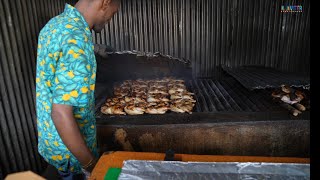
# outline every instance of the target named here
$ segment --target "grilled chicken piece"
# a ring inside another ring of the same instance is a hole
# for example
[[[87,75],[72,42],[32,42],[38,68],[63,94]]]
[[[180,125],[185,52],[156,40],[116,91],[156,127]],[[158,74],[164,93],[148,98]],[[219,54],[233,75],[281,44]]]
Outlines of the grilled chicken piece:
[[[297,109],[301,111],[305,111],[306,109],[306,107],[299,103],[296,103],[292,105]]]
[[[287,94],[281,90],[276,90],[272,92],[271,96],[275,98],[280,98],[285,95]]]
[[[145,112],[149,114],[163,114],[170,109],[169,107],[169,103],[158,103],[160,104],[154,103],[149,103],[147,107]]]
[[[123,99],[122,97],[120,98],[114,97],[116,98],[111,98],[107,99],[106,103],[104,104],[108,106],[119,105],[124,105],[125,103],[124,97]]]
[[[167,86],[167,82],[163,82],[157,81],[159,82],[155,81],[152,81],[148,83],[149,87],[166,87]]]
[[[290,105],[286,103],[280,103],[280,107],[281,106],[286,109],[290,111],[292,114],[292,115],[296,116],[302,113],[302,112],[298,110]]]
[[[140,104],[132,104],[125,106],[124,109],[127,114],[132,115],[137,115],[144,114],[145,110],[144,106]]]
[[[152,84],[154,85],[149,85],[149,89],[153,88],[160,89],[167,90],[167,86],[166,85],[162,85]]]
[[[145,92],[143,93],[147,92],[148,88],[146,87],[136,87],[131,89],[133,90],[130,92],[135,93],[142,93]]]
[[[143,99],[147,99],[147,93],[145,92],[132,92],[131,95],[131,97],[138,97]]]
[[[290,86],[286,85],[282,84],[284,85],[281,85],[281,90],[286,93],[288,93],[288,94],[292,92],[293,90]]]
[[[195,94],[190,92],[184,91],[186,92],[179,93],[181,92],[176,92],[175,94],[171,94],[170,98],[171,100],[180,99],[188,99],[193,100],[192,94],[193,95]]]
[[[185,84],[179,84],[181,83],[174,84],[170,84],[170,82],[167,86],[169,87],[167,88],[182,88],[186,89],[186,88]]]
[[[149,87],[149,91],[156,90],[167,91],[168,90],[166,86],[162,86],[160,85],[158,86],[157,85]]]
[[[115,106],[102,106],[101,108],[101,112],[105,114],[110,114],[110,115],[114,114],[121,115],[126,115],[126,114],[123,110],[123,106],[113,105]]]
[[[303,92],[298,89],[291,88],[290,86],[286,85],[281,85],[281,88],[277,89],[278,90],[273,91],[271,95],[280,103],[280,106],[288,110],[289,110],[292,115],[297,116],[307,109],[306,108],[306,107],[299,103],[303,100],[305,100],[306,96]]]
[[[135,80],[126,80],[121,84],[114,87],[114,93],[115,97],[108,99],[104,106],[101,109],[104,113],[109,114],[123,114],[136,115],[145,113],[154,114],[164,114],[167,110],[171,109],[176,112],[187,112],[191,113],[192,110],[196,101],[192,97],[193,93],[188,92],[186,88],[184,80],[175,79],[171,77],[165,77],[167,78],[148,80],[139,79]],[[170,95],[171,100],[167,97]],[[170,107],[169,102],[172,103]]]
[[[171,104],[170,106],[170,110],[174,112],[180,113],[184,113],[186,112],[190,114],[192,114],[193,105],[189,104],[191,105],[183,105]]]
[[[303,96],[296,96],[296,98],[295,99],[291,99],[289,94],[285,94],[287,95],[283,95],[281,98],[282,101],[286,103],[291,104],[291,105],[299,102],[303,99]]]
[[[297,97],[297,98],[300,102],[302,100],[307,96],[301,91],[297,90],[296,89],[295,94]]]
[[[158,94],[149,94],[147,100],[147,102],[169,102],[170,100],[164,95],[160,93]]]
[[[194,103],[197,101],[193,99],[184,99],[180,98],[182,99],[177,99],[171,100],[172,105],[173,104],[182,103]]]
[[[146,85],[135,85],[131,86],[131,89],[134,90],[147,90],[148,88],[148,86]]]
[[[116,90],[118,91],[114,91],[114,95],[118,97],[122,97],[127,95],[131,92],[128,90]]]
[[[149,94],[158,94],[169,95],[165,89],[163,88],[150,88],[148,91]]]
[[[119,86],[115,86],[114,89],[114,94],[117,96],[124,96],[130,93],[130,88],[129,86],[125,86],[121,85]]]
[[[180,113],[184,113],[186,112],[182,109],[181,109],[175,105],[173,104],[170,105],[170,110],[174,112]]]
[[[131,103],[135,104],[140,103],[146,103],[146,100],[142,98],[138,97],[128,96],[125,97],[125,102],[130,104]]]
[[[179,87],[175,87],[170,89],[168,90],[170,91],[168,91],[170,95],[178,93],[182,93],[186,91],[186,89],[184,88]]]
[[[192,110],[195,104],[191,102],[185,101],[186,102],[178,103],[174,103],[170,105],[170,110],[174,112],[183,113],[187,112],[191,114],[192,112]]]

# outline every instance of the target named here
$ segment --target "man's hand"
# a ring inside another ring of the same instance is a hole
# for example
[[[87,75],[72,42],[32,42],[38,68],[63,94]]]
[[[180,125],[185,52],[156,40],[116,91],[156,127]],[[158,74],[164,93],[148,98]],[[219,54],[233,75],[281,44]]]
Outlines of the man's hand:
[[[91,173],[92,173],[92,172],[98,161],[98,158],[95,158],[93,162],[90,166],[85,169],[87,171]]]
[[[68,105],[57,104],[53,104],[52,109],[51,116],[53,120],[55,126],[62,140],[66,146],[77,159],[81,164],[83,166],[87,165],[94,157],[90,150],[87,146],[80,131],[76,121],[73,115],[73,107]]]
[[[82,169],[83,174],[85,175],[86,179],[89,179],[87,180],[92,179],[90,178],[93,170],[96,165],[97,161],[98,163],[98,158],[94,159],[94,160],[91,165],[84,169]]]

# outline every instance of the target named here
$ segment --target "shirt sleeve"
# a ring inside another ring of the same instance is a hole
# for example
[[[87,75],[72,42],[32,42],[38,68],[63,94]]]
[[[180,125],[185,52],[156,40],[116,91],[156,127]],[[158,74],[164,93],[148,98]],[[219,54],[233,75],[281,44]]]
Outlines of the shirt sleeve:
[[[91,90],[89,81],[92,74],[89,57],[91,57],[85,53],[85,42],[79,38],[71,36],[67,36],[64,41],[62,41],[60,54],[56,64],[56,68],[54,80],[53,95],[52,99],[54,104],[64,104],[74,106],[87,106],[89,102],[90,94]]]

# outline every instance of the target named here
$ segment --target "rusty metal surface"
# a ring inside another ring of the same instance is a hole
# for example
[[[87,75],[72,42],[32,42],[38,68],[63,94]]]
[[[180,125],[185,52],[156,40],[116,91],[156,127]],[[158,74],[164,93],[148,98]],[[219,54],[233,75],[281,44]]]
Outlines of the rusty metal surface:
[[[306,112],[296,117],[291,115],[286,111],[278,112],[217,112],[213,113],[209,112],[202,112],[187,114],[168,113],[164,115],[151,115],[147,114],[138,116],[108,116],[107,118],[103,116],[97,116],[97,124],[102,125],[154,125],[177,124],[200,124],[213,123],[240,122],[244,121],[249,122],[272,121],[292,120],[293,121],[306,120],[310,120],[310,112]]]
[[[155,125],[104,125],[98,124],[97,128],[98,138],[98,143],[101,151],[110,150],[118,150],[148,152],[166,152],[166,150],[171,149],[177,153],[194,154],[225,155],[262,156],[287,157],[310,157],[310,120],[300,120],[259,121],[252,122],[243,120],[242,122],[223,122],[223,119],[218,123],[199,123],[180,125],[171,124]]]
[[[310,74],[294,73],[285,72],[270,68],[251,66],[243,66],[241,67],[232,68],[228,67],[223,67],[224,70],[238,80],[242,85],[251,90],[258,89],[274,88],[278,88],[284,84],[295,87],[299,87],[305,89],[310,89]]]

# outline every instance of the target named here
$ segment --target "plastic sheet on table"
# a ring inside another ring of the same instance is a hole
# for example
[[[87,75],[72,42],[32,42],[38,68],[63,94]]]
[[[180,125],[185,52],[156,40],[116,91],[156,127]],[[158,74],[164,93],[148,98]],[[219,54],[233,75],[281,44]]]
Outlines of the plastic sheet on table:
[[[253,180],[270,179],[285,180],[289,179],[291,180],[310,179],[310,164],[286,163],[279,163],[235,162],[190,162],[168,161],[154,161],[132,160],[125,161],[118,180],[142,180],[140,179],[147,180],[151,179],[154,180],[160,179],[166,180],[170,179],[179,180],[187,180],[200,179],[205,180],[218,179],[229,180],[240,179]]]

